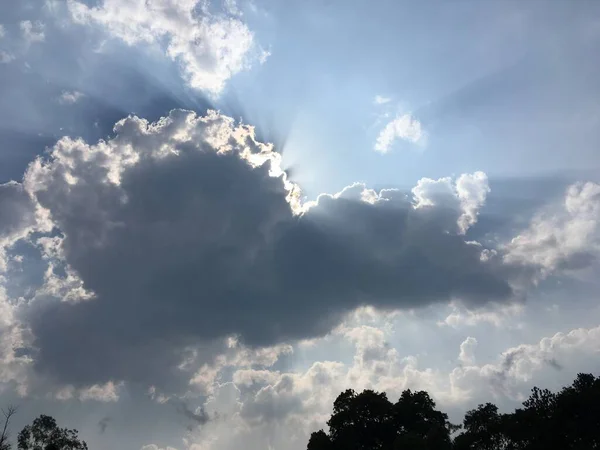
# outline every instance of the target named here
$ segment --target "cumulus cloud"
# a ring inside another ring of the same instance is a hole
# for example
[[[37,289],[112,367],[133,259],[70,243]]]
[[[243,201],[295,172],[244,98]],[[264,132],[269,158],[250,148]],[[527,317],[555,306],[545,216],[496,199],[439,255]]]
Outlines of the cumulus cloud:
[[[403,356],[387,342],[391,332],[377,327],[360,325],[356,327],[343,327],[338,334],[354,345],[354,358],[348,363],[333,361],[317,361],[304,370],[286,372],[247,369],[234,374],[231,382],[218,384],[206,405],[208,411],[227,411],[224,415],[207,424],[199,433],[190,435],[188,443],[207,449],[233,449],[242,446],[249,449],[275,448],[304,449],[309,433],[323,427],[330,414],[333,402],[339,393],[348,388],[357,390],[370,389],[386,392],[391,400],[395,401],[404,389],[427,390],[443,410],[453,413],[492,399],[498,400],[501,408],[513,408],[525,398],[534,384],[559,388],[561,383],[556,380],[556,368],[565,365],[575,370],[589,371],[598,367],[594,355],[599,351],[598,328],[580,329],[543,338],[537,343],[520,345],[508,348],[488,362],[478,364],[474,355],[478,342],[474,337],[468,337],[460,344],[457,364],[446,369],[428,367],[419,356]],[[453,416],[450,420],[457,420],[463,416]],[[573,378],[570,372],[564,382]],[[548,378],[547,367],[552,369]]]
[[[24,40],[26,44],[30,44],[42,42],[45,40],[45,26],[42,22],[38,21],[33,22],[29,20],[25,20],[20,22],[20,29]]]
[[[461,234],[465,234],[468,229],[477,222],[477,218],[480,208],[484,205],[487,195],[490,190],[488,184],[488,179],[485,173],[479,171],[472,174],[462,174],[455,182],[449,177],[442,178],[435,180],[428,178],[422,178],[412,190],[416,208],[437,206],[447,208],[459,209],[463,212],[457,220],[458,229]]]
[[[414,200],[398,190],[373,191],[356,184],[335,195],[323,195],[310,205],[301,203],[299,188],[288,180],[280,167],[280,156],[271,146],[256,141],[253,130],[213,111],[203,118],[186,111],[175,111],[154,124],[133,116],[116,124],[114,138],[91,145],[79,139],[62,138],[45,157],[32,162],[24,178],[25,191],[55,231],[33,242],[50,268],[37,300],[24,308],[21,315],[33,332],[36,370],[62,383],[81,387],[123,380],[157,384],[188,375],[196,369],[183,361],[210,362],[228,347],[227,336],[237,336],[243,344],[256,348],[323,335],[333,329],[347,313],[365,305],[388,310],[415,308],[459,298],[466,306],[510,299],[512,289],[481,256],[482,248],[465,241],[455,227],[466,208],[456,186],[453,204],[424,203],[425,193]],[[211,371],[194,376],[199,386]]]
[[[264,52],[258,49],[254,41],[254,35],[245,23],[241,21],[238,14],[232,14],[231,6],[220,14],[211,13],[208,9],[208,3],[198,0],[175,1],[171,0],[134,1],[122,0],[103,0],[98,6],[90,7],[84,3],[76,0],[68,0],[69,9],[75,21],[82,23],[96,23],[101,25],[113,36],[122,40],[129,45],[143,44],[158,45],[164,49],[166,56],[179,63],[186,79],[192,87],[217,95],[222,91],[228,79],[237,73],[250,67],[253,61],[266,57]]]
[[[410,114],[406,114],[397,117],[391,121],[383,128],[378,136],[374,147],[377,152],[384,153],[389,152],[393,144],[399,139],[415,144],[423,141],[424,135],[420,121]]]
[[[587,267],[598,258],[600,250],[600,185],[592,182],[573,184],[568,188],[562,205],[553,205],[535,217],[528,228],[524,230],[506,246],[504,258],[507,263],[514,263],[526,265],[535,269],[537,278],[543,278],[556,271],[574,270]]]
[[[461,363],[468,365],[474,365],[475,361],[474,351],[477,345],[477,340],[472,337],[467,337],[467,339],[461,343],[460,347],[460,351],[458,359]]]

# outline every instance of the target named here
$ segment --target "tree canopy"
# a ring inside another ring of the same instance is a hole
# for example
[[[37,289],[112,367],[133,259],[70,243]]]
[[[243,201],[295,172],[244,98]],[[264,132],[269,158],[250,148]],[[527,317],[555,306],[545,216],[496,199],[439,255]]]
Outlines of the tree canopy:
[[[465,414],[462,425],[454,425],[449,422],[446,414],[436,409],[436,405],[426,391],[413,392],[406,389],[395,404],[388,400],[386,394],[367,390],[358,394],[351,389],[341,393],[334,402],[332,415],[328,422],[329,434],[322,430],[312,433],[307,450],[553,450],[585,450],[600,449],[600,379],[590,374],[579,374],[572,385],[554,393],[546,389],[533,388],[530,396],[521,407],[510,413],[500,413],[496,405],[490,403],[482,404]]]
[[[88,450],[87,444],[83,441],[79,440],[77,431],[70,429],[58,427],[55,419],[50,416],[42,415],[35,419],[32,424],[25,427],[18,435],[18,450]]]

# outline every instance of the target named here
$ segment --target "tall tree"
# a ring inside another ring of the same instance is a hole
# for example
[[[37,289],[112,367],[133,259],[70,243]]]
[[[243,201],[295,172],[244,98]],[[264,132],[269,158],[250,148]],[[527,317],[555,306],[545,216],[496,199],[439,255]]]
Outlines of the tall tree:
[[[19,433],[18,440],[18,450],[88,450],[87,444],[78,438],[78,434],[77,430],[58,427],[55,419],[50,416],[42,415],[35,419],[32,424],[27,426]]]
[[[333,406],[333,414],[328,422],[329,434],[321,430],[312,434],[308,444],[308,450],[444,450],[451,448],[450,433],[453,429],[445,414],[435,410],[435,404],[426,392],[405,391],[396,404],[392,404],[384,393],[378,393],[371,390],[366,390],[359,394],[352,390],[347,390],[339,395]]]
[[[463,421],[463,433],[457,436],[454,441],[454,448],[457,450],[467,450],[471,449],[484,450],[503,450],[509,448],[509,441],[504,430],[506,423],[505,417],[499,414],[497,406],[491,403],[487,403],[479,406],[475,409],[467,412]]]
[[[393,426],[396,435],[394,443],[394,449],[428,449],[443,450],[450,449],[452,445],[450,434],[457,428],[448,421],[448,415],[435,409],[436,405],[427,392],[423,391],[412,392],[411,390],[405,390],[393,409]]]

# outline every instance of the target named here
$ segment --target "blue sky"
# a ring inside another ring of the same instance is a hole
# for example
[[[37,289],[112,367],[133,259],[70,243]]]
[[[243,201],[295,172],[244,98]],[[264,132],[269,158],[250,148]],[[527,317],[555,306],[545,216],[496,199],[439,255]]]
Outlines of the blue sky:
[[[597,2],[343,1],[51,0],[26,0],[0,4],[0,309],[0,404],[22,404],[15,428],[46,411],[81,432],[92,448],[219,450],[239,448],[303,449],[309,433],[323,426],[336,394],[347,387],[385,390],[392,399],[405,388],[427,389],[454,421],[477,403],[492,400],[502,408],[514,408],[534,384],[557,388],[571,381],[578,371],[599,371],[600,313],[597,296],[600,247],[600,64],[600,6]]]

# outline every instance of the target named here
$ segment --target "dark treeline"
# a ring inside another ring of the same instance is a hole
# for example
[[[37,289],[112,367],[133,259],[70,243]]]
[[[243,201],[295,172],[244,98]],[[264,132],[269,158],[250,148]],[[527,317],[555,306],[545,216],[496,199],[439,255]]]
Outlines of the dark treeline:
[[[332,416],[328,422],[329,434],[321,430],[311,434],[307,450],[574,450],[587,450],[600,449],[600,379],[590,374],[579,374],[573,384],[556,393],[535,388],[522,407],[511,413],[501,414],[493,403],[483,404],[465,414],[462,425],[451,424],[446,414],[436,409],[435,403],[425,391],[413,392],[406,389],[395,404],[388,400],[386,394],[367,390],[359,394],[352,390],[345,391],[335,399]]]

